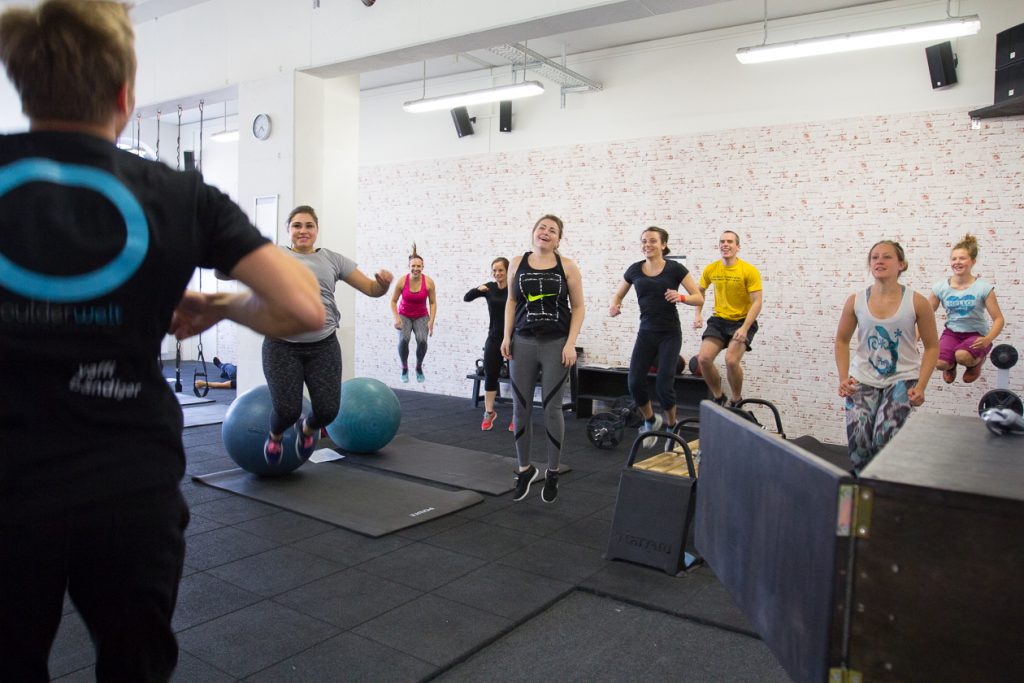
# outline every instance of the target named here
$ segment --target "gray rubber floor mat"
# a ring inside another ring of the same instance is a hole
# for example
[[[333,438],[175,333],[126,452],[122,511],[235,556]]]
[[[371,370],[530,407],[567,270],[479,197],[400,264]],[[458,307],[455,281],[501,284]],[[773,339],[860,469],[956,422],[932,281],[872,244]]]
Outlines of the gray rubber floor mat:
[[[357,454],[340,451],[345,457],[338,462],[343,464],[347,462],[374,469],[388,471],[493,495],[501,495],[514,489],[516,463],[514,459],[486,452],[420,440],[410,436],[400,434],[376,454]],[[572,469],[563,464],[560,468],[560,474],[568,473]],[[543,465],[538,465],[542,478],[544,471]]]
[[[473,491],[449,491],[358,468],[309,463],[285,477],[261,478],[240,469],[235,469],[193,477],[202,483],[321,520],[372,537],[378,537],[443,516],[481,502],[484,498]]]

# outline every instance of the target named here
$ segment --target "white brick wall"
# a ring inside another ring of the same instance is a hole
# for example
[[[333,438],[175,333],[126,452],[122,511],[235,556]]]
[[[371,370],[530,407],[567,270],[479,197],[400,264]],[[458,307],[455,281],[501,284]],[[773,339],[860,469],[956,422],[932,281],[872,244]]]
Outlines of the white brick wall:
[[[746,356],[746,395],[777,402],[789,434],[812,434],[834,443],[844,441],[842,408],[833,361],[833,336],[844,297],[867,282],[866,251],[878,239],[895,238],[905,245],[911,266],[903,281],[921,293],[946,274],[949,247],[967,230],[979,236],[981,251],[976,271],[993,281],[1008,324],[999,341],[1021,346],[1023,264],[1018,257],[1024,231],[1024,119],[993,119],[974,132],[965,111],[889,115],[570,146],[363,168],[360,180],[358,259],[365,273],[384,267],[404,274],[409,245],[415,240],[438,287],[438,320],[426,362],[427,384],[400,385],[391,313],[385,300],[357,299],[356,375],[377,377],[393,386],[468,397],[470,373],[486,335],[487,317],[483,302],[463,303],[463,293],[488,279],[490,260],[528,250],[530,229],[540,214],[555,213],[566,222],[562,252],[580,263],[588,311],[580,339],[587,361],[627,365],[637,324],[636,296],[630,294],[620,318],[607,318],[607,304],[626,267],[639,258],[639,232],[650,223],[669,230],[673,252],[687,255],[687,265],[697,273],[716,257],[719,231],[732,228],[742,235],[741,257],[761,268],[765,301],[754,351]],[[937,375],[928,388],[924,410],[947,414],[974,415],[979,397],[994,386],[995,371],[989,364],[976,384],[946,386]],[[696,353],[700,334],[689,331],[690,309],[683,310],[684,354]],[[1024,364],[1011,371],[1011,389],[1022,394]]]

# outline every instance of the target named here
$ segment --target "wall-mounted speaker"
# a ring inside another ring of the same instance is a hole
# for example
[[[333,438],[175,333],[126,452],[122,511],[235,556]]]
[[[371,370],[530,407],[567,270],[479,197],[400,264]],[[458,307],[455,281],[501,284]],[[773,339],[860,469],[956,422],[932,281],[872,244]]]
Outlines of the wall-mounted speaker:
[[[512,132],[512,101],[501,101],[499,104],[499,132]]]
[[[1024,96],[1024,61],[1019,61],[1007,65],[995,71],[995,86],[994,103],[998,104],[1003,101],[1012,98]]]
[[[459,138],[474,134],[472,123],[475,121],[475,117],[469,117],[467,108],[463,106],[454,108],[450,111],[456,131]]]
[[[996,58],[995,63],[996,69],[1000,69],[1011,64],[1024,61],[1024,23],[996,34]]]
[[[194,151],[186,150],[183,152],[184,164],[184,169],[187,171],[192,171],[196,170],[195,157]]]
[[[957,82],[956,69],[957,60],[953,53],[951,42],[946,42],[927,47],[926,54],[931,81],[931,85],[933,89],[949,86]]]

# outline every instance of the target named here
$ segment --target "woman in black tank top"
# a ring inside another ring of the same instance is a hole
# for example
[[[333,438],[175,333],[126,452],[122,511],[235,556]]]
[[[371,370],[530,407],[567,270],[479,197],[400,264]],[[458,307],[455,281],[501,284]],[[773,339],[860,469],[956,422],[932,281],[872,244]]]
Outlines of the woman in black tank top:
[[[503,357],[509,359],[514,400],[513,415],[516,450],[519,467],[513,500],[522,500],[528,494],[530,486],[539,476],[539,471],[531,464],[532,412],[534,390],[538,375],[542,373],[542,401],[548,447],[547,474],[541,497],[544,502],[552,503],[557,495],[557,478],[564,428],[561,397],[568,371],[576,361],[575,344],[584,318],[584,305],[581,276],[575,262],[556,253],[564,231],[562,222],[557,216],[545,215],[535,225],[532,232],[533,250],[513,260],[509,271],[508,300],[505,311],[505,330],[501,348]]]

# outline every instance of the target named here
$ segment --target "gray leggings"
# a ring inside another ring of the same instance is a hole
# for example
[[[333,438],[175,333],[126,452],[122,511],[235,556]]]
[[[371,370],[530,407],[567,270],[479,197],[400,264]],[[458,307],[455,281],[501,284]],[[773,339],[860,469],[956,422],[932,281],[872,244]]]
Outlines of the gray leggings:
[[[428,343],[429,317],[427,316],[412,319],[399,315],[403,327],[399,332],[398,352],[403,370],[408,368],[409,345],[411,336],[415,335],[416,341],[416,368],[420,368],[427,351]]]
[[[532,416],[534,390],[537,380],[538,371],[542,370],[542,406],[547,440],[548,470],[558,471],[564,435],[564,418],[562,410],[562,397],[569,370],[562,365],[561,356],[567,338],[547,340],[515,335],[512,341],[512,359],[510,363],[510,376],[514,396],[513,411],[515,443],[518,463],[521,468],[531,464]]]

